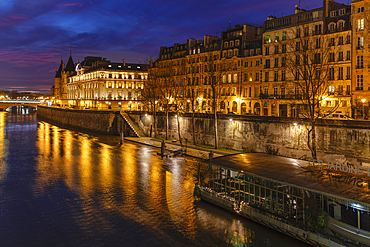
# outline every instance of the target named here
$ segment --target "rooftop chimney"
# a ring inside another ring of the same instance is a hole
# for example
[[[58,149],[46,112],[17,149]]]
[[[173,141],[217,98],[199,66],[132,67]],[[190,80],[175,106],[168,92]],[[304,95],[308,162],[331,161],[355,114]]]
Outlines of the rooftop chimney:
[[[295,14],[301,13],[300,12],[300,10],[299,5],[295,5]]]
[[[123,59],[123,66],[125,66],[125,59]]]

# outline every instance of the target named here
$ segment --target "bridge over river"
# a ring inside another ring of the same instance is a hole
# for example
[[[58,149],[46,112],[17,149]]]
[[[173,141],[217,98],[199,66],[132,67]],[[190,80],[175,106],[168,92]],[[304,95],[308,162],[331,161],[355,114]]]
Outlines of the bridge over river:
[[[37,108],[37,104],[38,106],[41,102],[40,101],[32,100],[0,100],[0,111],[4,111],[12,107],[17,106],[21,106],[26,107],[26,106],[30,108],[30,107]]]

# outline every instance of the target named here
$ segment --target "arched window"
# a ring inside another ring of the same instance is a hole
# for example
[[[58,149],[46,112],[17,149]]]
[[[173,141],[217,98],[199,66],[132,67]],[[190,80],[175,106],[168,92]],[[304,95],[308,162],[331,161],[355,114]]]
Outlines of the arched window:
[[[243,102],[241,105],[241,114],[245,114],[247,112],[247,108],[245,103]]]
[[[338,22],[338,30],[344,30],[344,27],[345,21],[341,20],[339,21]]]
[[[236,113],[237,111],[237,102],[234,101],[232,105],[232,112]]]
[[[335,30],[335,24],[334,23],[330,23],[329,26],[329,30],[330,32],[334,32]]]
[[[259,115],[260,115],[260,105],[258,102],[254,104],[254,114]]]

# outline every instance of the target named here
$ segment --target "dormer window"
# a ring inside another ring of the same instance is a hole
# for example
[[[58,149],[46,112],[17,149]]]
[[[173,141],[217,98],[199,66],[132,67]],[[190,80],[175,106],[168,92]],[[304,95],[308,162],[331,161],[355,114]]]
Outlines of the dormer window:
[[[234,42],[232,41],[230,41],[230,47],[233,47],[234,46]]]
[[[228,42],[225,42],[225,48],[228,48]]]
[[[357,8],[357,13],[365,12],[364,11],[364,7],[361,7]]]

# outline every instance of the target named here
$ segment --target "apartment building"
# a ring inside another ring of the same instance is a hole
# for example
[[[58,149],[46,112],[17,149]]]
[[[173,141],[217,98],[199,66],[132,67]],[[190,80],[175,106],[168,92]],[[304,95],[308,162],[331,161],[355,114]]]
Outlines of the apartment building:
[[[305,87],[309,81],[316,80],[315,84],[321,84],[324,88],[320,92],[319,104],[323,110],[322,117],[325,113],[336,112],[351,116],[351,43],[350,6],[329,1],[324,1],[323,7],[307,11],[296,6],[295,14],[279,18],[270,16],[264,24],[263,45],[263,71],[262,92],[263,106],[262,115],[288,117],[304,117],[307,107],[309,94]],[[319,78],[315,78],[316,74],[320,74]]]
[[[261,58],[261,34],[262,28],[255,25],[247,24],[243,25],[238,25],[223,32],[221,37],[209,36],[204,36],[203,40],[188,39],[186,44],[175,44],[171,47],[161,47],[159,58],[148,72],[158,75],[160,88],[168,87],[170,90],[164,90],[164,96],[162,102],[159,102],[159,110],[164,109],[163,105],[174,102],[184,105],[184,109],[189,112],[211,112],[214,106],[219,111],[223,113],[232,113],[241,114],[254,113],[252,99],[257,100],[259,87],[260,80]],[[169,77],[172,83],[168,84]]]
[[[370,88],[369,70],[370,66],[369,59],[369,51],[370,45],[369,34],[370,12],[370,1],[364,0],[354,0],[351,5],[352,11],[352,88],[353,98],[352,105],[354,112],[354,116],[357,118],[368,118],[369,114],[369,104],[370,96],[369,92]]]

